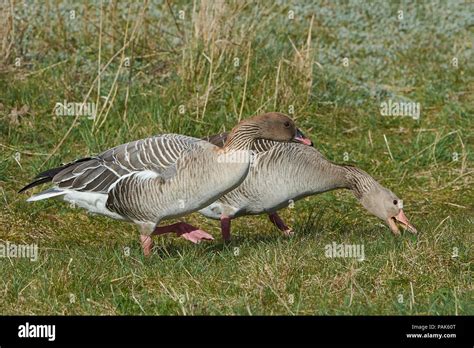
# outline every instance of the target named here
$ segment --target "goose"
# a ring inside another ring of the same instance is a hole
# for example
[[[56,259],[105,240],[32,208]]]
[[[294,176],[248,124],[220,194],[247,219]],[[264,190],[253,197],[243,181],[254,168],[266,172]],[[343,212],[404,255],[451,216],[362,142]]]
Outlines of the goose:
[[[140,240],[144,255],[150,255],[153,244],[151,236],[167,233],[174,233],[194,243],[214,239],[210,234],[191,225],[181,222],[165,226],[159,226],[161,221],[181,217],[205,207],[239,185],[248,173],[251,162],[250,150],[257,139],[270,139],[276,142],[297,141],[310,145],[310,140],[305,137],[288,116],[278,113],[266,113],[240,122],[229,134],[225,143],[220,147],[200,139],[178,134],[164,134],[122,144],[93,157],[83,158],[56,168],[38,174],[32,182],[21,189],[20,193],[40,184],[52,182],[55,186],[30,197],[27,201],[32,202],[55,197],[85,209],[90,213],[103,215],[115,219],[129,221],[137,224],[140,230]]]
[[[279,143],[269,140],[262,139],[254,142],[254,160],[247,176],[242,184],[205,208],[201,209],[200,213],[211,219],[220,219],[223,241],[229,241],[231,220],[238,217],[247,215],[268,214],[270,221],[286,235],[292,235],[294,231],[282,221],[277,211],[288,206],[289,204],[305,197],[337,189],[349,189],[366,210],[384,221],[395,235],[401,235],[397,223],[410,232],[416,234],[417,230],[408,220],[403,211],[403,202],[391,191],[380,184],[371,176],[361,169],[350,165],[339,165],[328,160],[315,148],[292,142],[286,143]],[[204,138],[218,146],[222,146],[226,141],[228,134],[222,133]]]

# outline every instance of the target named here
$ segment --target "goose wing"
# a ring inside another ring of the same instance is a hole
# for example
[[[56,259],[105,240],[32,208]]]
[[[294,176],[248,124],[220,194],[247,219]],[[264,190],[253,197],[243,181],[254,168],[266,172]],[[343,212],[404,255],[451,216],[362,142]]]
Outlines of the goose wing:
[[[135,141],[117,146],[87,160],[66,165],[64,169],[55,174],[51,181],[61,189],[71,189],[77,191],[81,191],[101,193],[107,193],[111,187],[123,178],[138,173],[159,176],[164,179],[171,177],[175,174],[175,164],[184,153],[196,146],[200,139],[174,134],[166,134]]]

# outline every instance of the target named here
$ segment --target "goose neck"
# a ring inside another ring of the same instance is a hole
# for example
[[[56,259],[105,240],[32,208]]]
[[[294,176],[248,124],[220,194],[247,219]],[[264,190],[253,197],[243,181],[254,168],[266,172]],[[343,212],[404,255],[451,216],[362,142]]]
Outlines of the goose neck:
[[[250,150],[252,147],[255,140],[259,138],[260,132],[260,127],[253,123],[247,122],[249,123],[243,123],[233,129],[229,135],[227,141],[224,146],[224,150]]]
[[[351,190],[358,199],[360,199],[374,187],[378,183],[371,176],[364,171],[356,167],[346,165],[341,167],[344,173],[344,187]]]

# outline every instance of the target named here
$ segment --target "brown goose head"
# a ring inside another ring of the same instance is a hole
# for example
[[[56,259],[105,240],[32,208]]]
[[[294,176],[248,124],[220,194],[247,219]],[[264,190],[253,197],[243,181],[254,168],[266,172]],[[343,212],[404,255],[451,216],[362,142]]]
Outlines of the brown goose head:
[[[250,139],[254,140],[259,139],[264,139],[282,142],[296,141],[308,145],[312,145],[311,140],[305,137],[301,131],[296,126],[293,120],[281,113],[274,112],[270,112],[247,119],[239,123],[230,133],[225,146],[237,139]]]

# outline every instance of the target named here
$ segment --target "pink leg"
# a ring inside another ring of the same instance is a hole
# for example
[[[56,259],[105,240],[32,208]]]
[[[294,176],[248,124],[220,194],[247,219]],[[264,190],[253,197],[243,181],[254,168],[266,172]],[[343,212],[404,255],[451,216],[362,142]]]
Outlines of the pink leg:
[[[230,230],[231,224],[231,218],[223,215],[220,220],[221,222],[221,231],[224,242],[229,242],[231,238]]]
[[[159,235],[167,233],[173,232],[182,237],[192,242],[197,244],[202,240],[212,240],[214,239],[210,234],[191,225],[187,224],[183,222],[179,222],[171,225],[165,226],[160,226],[156,227],[152,233],[152,235]]]
[[[279,229],[284,232],[285,235],[287,236],[291,236],[294,234],[293,230],[284,223],[277,213],[271,213],[273,214],[269,214],[269,218],[272,223]]]
[[[144,255],[147,256],[148,256],[151,254],[151,250],[153,246],[153,242],[151,236],[149,235],[142,234],[141,236],[140,234],[140,239]]]

